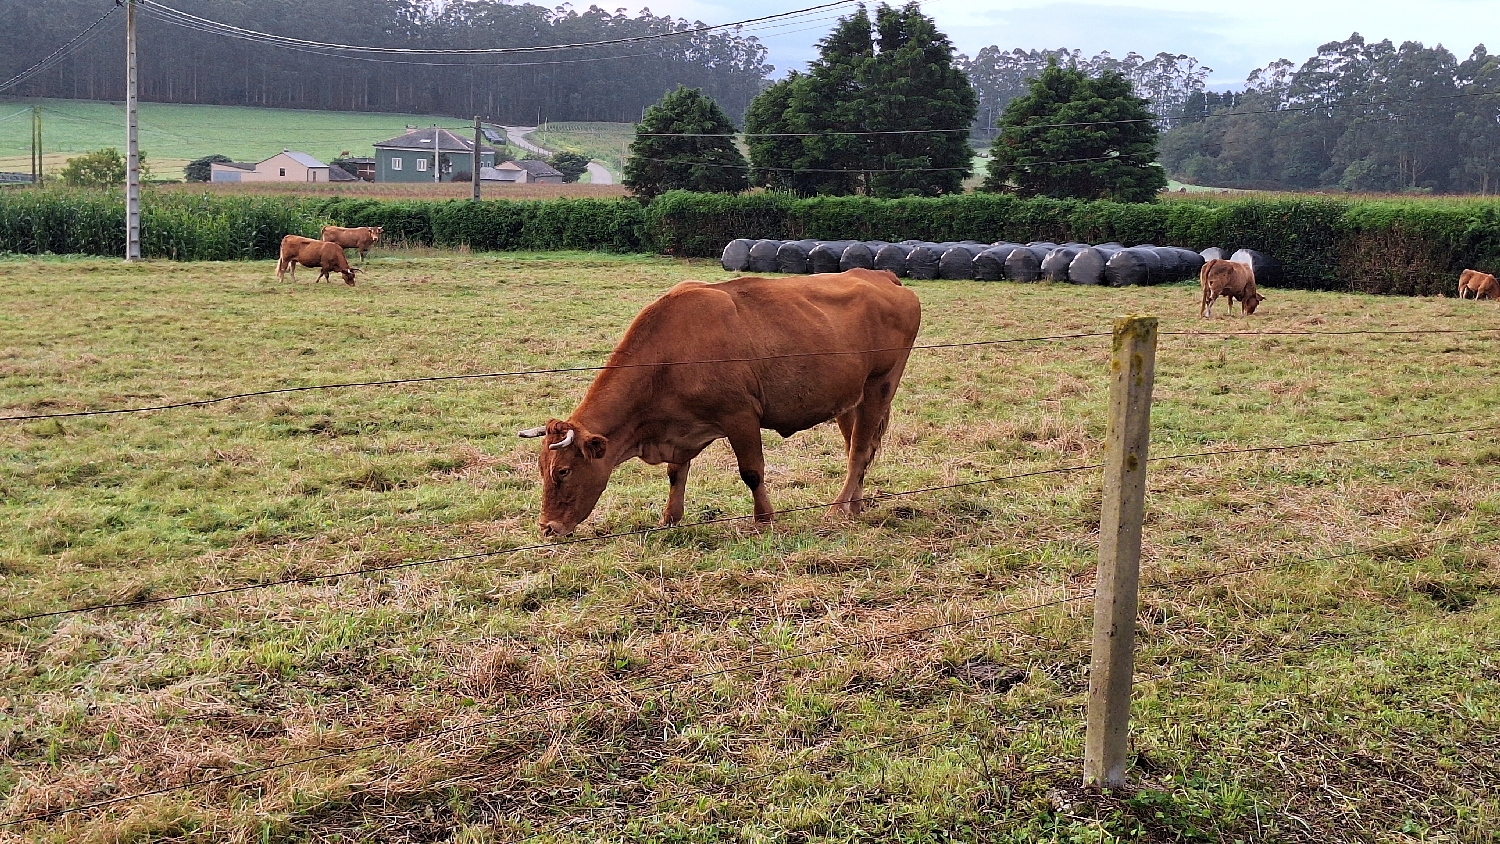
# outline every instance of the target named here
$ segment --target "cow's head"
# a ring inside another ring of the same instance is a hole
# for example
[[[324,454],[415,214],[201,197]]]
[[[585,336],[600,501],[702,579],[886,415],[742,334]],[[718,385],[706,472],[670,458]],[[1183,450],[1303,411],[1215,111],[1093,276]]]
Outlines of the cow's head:
[[[340,271],[347,285],[354,286],[356,282],[355,279],[355,274],[361,271],[359,268],[348,268],[346,267]]]
[[[1260,303],[1264,301],[1266,297],[1263,296],[1258,293],[1251,293],[1247,299],[1243,300],[1243,308],[1246,315],[1253,314]]]
[[[381,235],[383,231],[383,226],[375,226],[370,229],[372,233],[372,242],[376,242],[380,240]]]
[[[574,423],[552,419],[545,426],[520,431],[519,436],[526,438],[542,437],[546,446],[540,453],[538,464],[543,487],[542,512],[539,523],[543,537],[560,538],[569,535],[592,511],[609,480],[613,467],[605,458],[608,442],[605,437],[589,432]]]

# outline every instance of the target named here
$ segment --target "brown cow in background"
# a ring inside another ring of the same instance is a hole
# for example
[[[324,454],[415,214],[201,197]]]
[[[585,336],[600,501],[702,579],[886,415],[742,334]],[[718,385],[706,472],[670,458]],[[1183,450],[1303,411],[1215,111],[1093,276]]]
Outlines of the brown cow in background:
[[[1228,299],[1227,313],[1232,313],[1233,303],[1237,300],[1241,302],[1243,313],[1247,316],[1254,313],[1257,307],[1265,298],[1256,291],[1253,269],[1250,265],[1221,259],[1211,259],[1204,264],[1200,274],[1202,294],[1200,314],[1202,318],[1210,318],[1212,306],[1221,295]]]
[[[321,232],[321,240],[339,244],[341,248],[353,248],[358,249],[362,266],[367,253],[374,243],[378,242],[383,231],[383,227],[358,227],[348,228],[336,226],[325,226]]]
[[[784,437],[836,419],[846,444],[847,474],[836,502],[848,514],[862,512],[864,478],[886,429],[893,399],[921,321],[919,298],[889,271],[856,269],[841,273],[782,278],[745,277],[712,284],[688,281],[678,284],[636,316],[577,409],[566,419],[519,432],[521,437],[546,439],[538,461],[543,488],[540,527],[543,536],[565,537],[592,512],[615,467],[637,456],[648,464],[667,464],[670,491],[661,522],[673,525],[683,518],[685,489],[691,461],[716,439],[727,438],[738,463],[740,475],[753,494],[756,521],[769,522],[774,514],[765,486],[761,429],[774,429]]]
[[[1459,299],[1468,298],[1466,293],[1473,292],[1475,300],[1484,298],[1495,299],[1500,299],[1500,284],[1494,275],[1484,273],[1471,269],[1464,269],[1459,282]]]
[[[297,265],[320,268],[321,272],[318,281],[327,280],[331,272],[338,271],[349,286],[355,285],[355,274],[361,270],[350,268],[342,247],[336,243],[312,239],[296,235],[286,235],[282,241],[276,276],[280,282],[287,273],[294,282]]]

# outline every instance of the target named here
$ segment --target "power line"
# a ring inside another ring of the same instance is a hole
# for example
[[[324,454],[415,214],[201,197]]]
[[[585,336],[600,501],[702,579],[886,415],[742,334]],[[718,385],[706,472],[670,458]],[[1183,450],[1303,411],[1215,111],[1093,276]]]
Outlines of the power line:
[[[367,46],[322,42],[286,37],[238,27],[187,13],[150,0],[136,0],[141,7],[156,12],[161,16],[190,22],[217,30],[217,34],[249,40],[342,52],[356,52],[401,55],[493,55],[547,52],[560,50],[639,43],[753,25],[763,22],[798,17],[826,9],[846,6],[858,0],[840,0],[786,12],[752,18],[729,23],[688,28],[670,32],[571,44],[471,49],[425,49]]]
[[[944,167],[900,167],[893,169],[885,169],[877,167],[833,168],[808,168],[760,166],[752,164],[739,164],[654,158],[642,156],[632,156],[632,160],[640,160],[684,166],[701,166],[769,172],[814,173],[883,174],[900,174],[916,172],[971,171],[974,166]],[[1116,154],[1092,157],[1047,161],[1015,162],[1009,166],[1024,168],[1086,162],[1132,159],[1146,157],[1142,155],[1116,153]],[[731,137],[723,135],[711,137]]]
[[[747,363],[790,358],[835,356],[887,352],[909,348],[913,350],[932,350],[1006,344],[1066,340],[1110,336],[1106,331],[1074,334],[934,344],[841,352],[806,352],[758,357],[717,359],[694,361],[671,361],[611,364],[589,366],[432,376],[412,378],[288,387],[246,392],[215,398],[119,409],[24,415],[0,417],[0,421],[22,421],[147,412],[208,405],[248,398],[308,391],[494,378],[574,373],[665,366],[700,365]]]
[[[97,20],[51,54],[10,79],[0,84],[0,92],[20,84],[36,75],[46,71],[97,35],[90,34],[118,9],[119,5],[111,5],[109,9]]]

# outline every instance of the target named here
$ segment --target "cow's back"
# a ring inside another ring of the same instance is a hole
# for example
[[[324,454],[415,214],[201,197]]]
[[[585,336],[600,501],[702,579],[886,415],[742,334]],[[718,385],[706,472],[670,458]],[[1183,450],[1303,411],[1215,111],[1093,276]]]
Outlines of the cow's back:
[[[1248,289],[1254,290],[1254,273],[1251,267],[1244,264],[1222,259],[1211,259],[1204,264],[1200,277],[1204,285],[1215,291],[1227,290],[1237,292]]]
[[[714,284],[683,282],[645,309],[632,324],[611,358],[613,364],[700,361],[712,363],[655,367],[644,384],[641,371],[617,370],[638,391],[649,391],[659,399],[655,409],[667,415],[696,415],[706,419],[754,408],[763,426],[787,434],[827,421],[860,401],[867,380],[904,364],[920,325],[920,302],[887,271],[853,270],[841,273],[782,278],[744,277]]]

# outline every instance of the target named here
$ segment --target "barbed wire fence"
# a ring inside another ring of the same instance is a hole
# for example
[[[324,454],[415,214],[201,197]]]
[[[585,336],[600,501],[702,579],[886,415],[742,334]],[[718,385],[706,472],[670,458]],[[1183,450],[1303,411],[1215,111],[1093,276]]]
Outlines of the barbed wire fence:
[[[1048,600],[968,614],[961,619],[907,627],[895,633],[851,638],[771,656],[751,654],[731,665],[673,676],[668,668],[636,674],[598,694],[526,709],[527,718],[629,698],[643,700],[727,676],[753,675],[826,655],[865,652],[895,643],[920,641],[940,632],[983,629],[1051,609],[1094,601],[1095,621],[1091,641],[1060,642],[1028,633],[1057,647],[1091,651],[1087,691],[1057,689],[1030,708],[1087,698],[1090,740],[1085,759],[1085,780],[1094,785],[1123,786],[1129,747],[1128,704],[1143,685],[1180,680],[1204,668],[1195,658],[1155,673],[1135,673],[1135,635],[1141,610],[1138,594],[1183,590],[1255,573],[1331,563],[1393,550],[1476,543],[1490,531],[1482,523],[1308,558],[1302,555],[1136,585],[1147,468],[1149,464],[1409,439],[1436,438],[1500,431],[1500,424],[1453,427],[1438,430],[1148,456],[1151,375],[1157,334],[1153,320],[1126,318],[1112,331],[918,345],[923,350],[1113,338],[1111,416],[1105,460],[876,494],[864,498],[871,503],[1038,477],[1102,471],[1105,475],[1100,572],[1092,589],[1068,590]],[[962,736],[951,726],[808,753],[807,758],[767,771],[722,780],[714,785],[661,795],[641,804],[623,800],[607,805],[553,804],[546,811],[562,817],[545,824],[518,817],[511,825],[518,841],[529,841],[618,816],[637,821],[658,816],[664,806],[696,799],[732,796],[745,788],[798,770],[909,747],[932,747],[946,738],[961,744]],[[508,712],[392,738],[307,754],[284,761],[20,815],[0,820],[0,830],[104,811],[162,795],[252,783],[271,772],[515,725],[517,713]],[[22,628],[66,616],[127,610],[170,602],[203,600],[238,593],[500,556],[560,546],[594,544],[697,526],[749,521],[748,514],[458,555],[244,583],[194,592],[90,603],[6,616],[0,624]],[[600,365],[323,384],[240,392],[220,397],[123,408],[10,415],[0,420],[22,422],[66,417],[150,413],[282,393],[599,371],[613,367]],[[1430,331],[1397,329],[1358,331],[1161,332],[1168,336],[1239,340],[1259,336],[1490,334],[1500,329],[1479,328]],[[1219,668],[1285,657],[1289,653],[1326,647],[1321,639],[1224,662]],[[835,502],[778,509],[776,516],[827,509]],[[755,360],[729,358],[648,365],[706,365]],[[1418,619],[1381,629],[1387,635],[1428,623]]]

